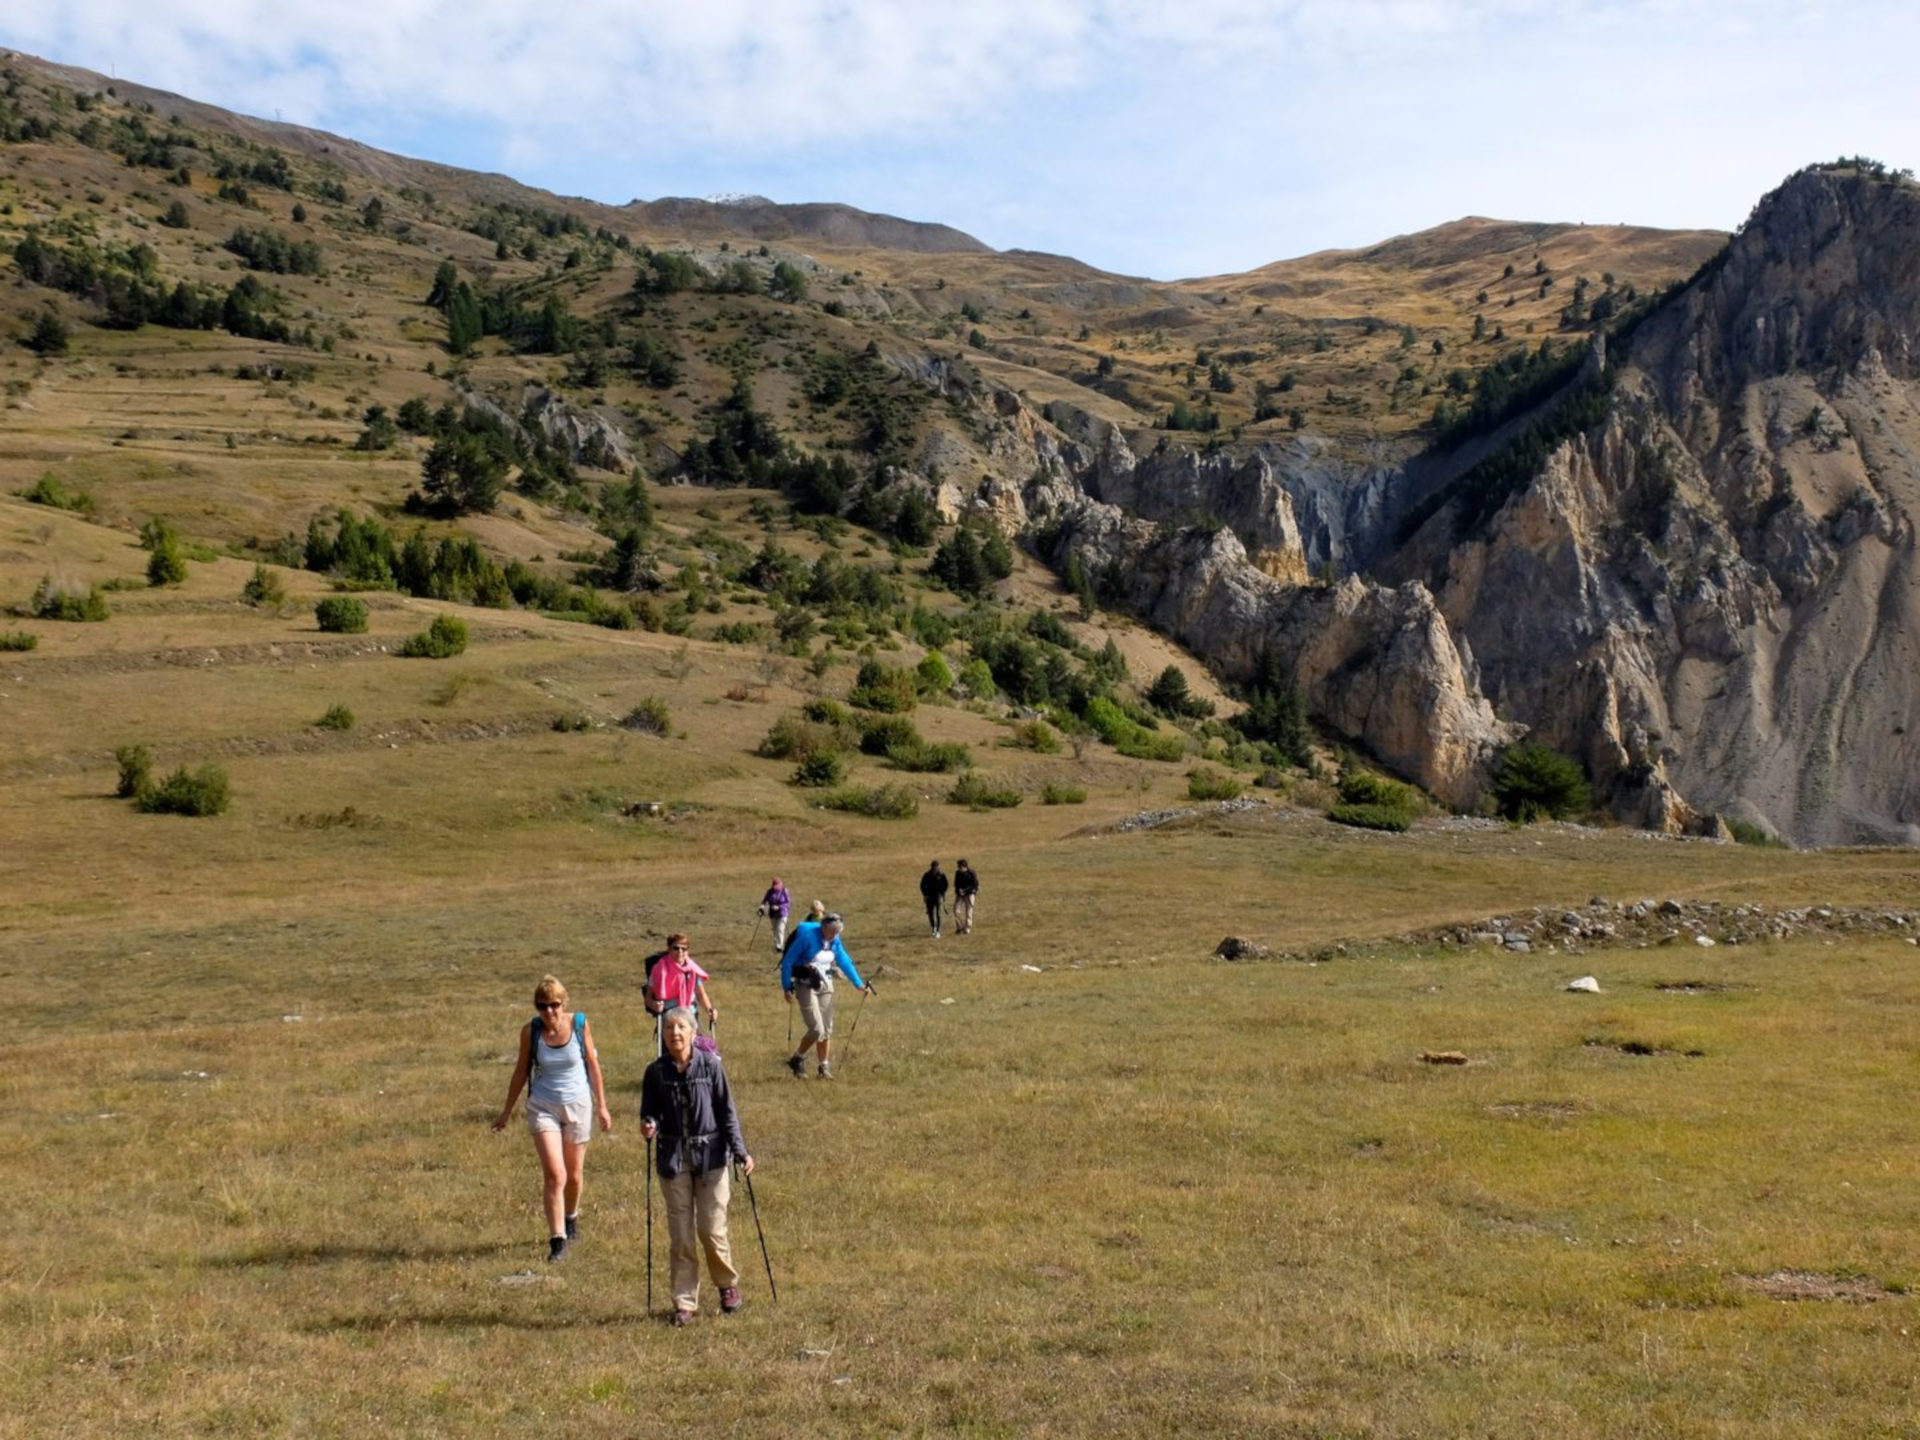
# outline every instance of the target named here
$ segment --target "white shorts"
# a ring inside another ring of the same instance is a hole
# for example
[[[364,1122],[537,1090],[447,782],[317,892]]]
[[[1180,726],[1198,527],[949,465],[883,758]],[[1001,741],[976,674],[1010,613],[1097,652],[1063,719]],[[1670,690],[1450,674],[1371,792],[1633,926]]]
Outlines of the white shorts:
[[[590,1099],[568,1102],[537,1101],[529,1097],[527,1104],[527,1123],[530,1134],[561,1133],[568,1144],[583,1145],[590,1141],[592,1129],[592,1103]]]

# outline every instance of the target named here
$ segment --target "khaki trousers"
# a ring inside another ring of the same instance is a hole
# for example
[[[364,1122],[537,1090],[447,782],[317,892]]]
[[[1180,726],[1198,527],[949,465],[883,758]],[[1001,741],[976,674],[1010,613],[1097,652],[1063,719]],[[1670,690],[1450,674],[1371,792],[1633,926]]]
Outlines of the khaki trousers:
[[[953,903],[953,914],[959,933],[965,934],[970,932],[976,898],[970,895],[963,897],[956,897]]]
[[[818,990],[796,984],[795,992],[806,1031],[801,1042],[801,1052],[818,1041],[831,1039],[833,1029],[834,1007],[833,990],[830,986]]]
[[[697,1182],[686,1173],[662,1182],[670,1241],[670,1282],[675,1309],[697,1311],[699,1302],[699,1262],[701,1249],[705,1252],[709,1274],[716,1288],[723,1289],[737,1284],[739,1277],[731,1263],[728,1227],[728,1206],[730,1198],[730,1167],[724,1166],[699,1176]]]

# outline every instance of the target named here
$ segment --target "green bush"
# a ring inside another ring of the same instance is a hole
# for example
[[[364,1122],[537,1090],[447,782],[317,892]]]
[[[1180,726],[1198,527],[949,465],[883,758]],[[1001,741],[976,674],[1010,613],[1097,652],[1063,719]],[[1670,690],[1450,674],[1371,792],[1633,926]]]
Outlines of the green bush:
[[[1352,805],[1373,805],[1406,811],[1410,817],[1420,808],[1420,796],[1412,787],[1373,772],[1350,766],[1342,774],[1338,788],[1341,803]]]
[[[847,697],[848,703],[856,707],[885,713],[904,714],[912,711],[918,703],[918,684],[914,673],[872,659],[862,664],[853,689]]]
[[[244,603],[257,608],[276,607],[283,603],[286,597],[283,583],[277,572],[262,564],[256,564],[253,573],[243,587],[241,598]]]
[[[39,637],[31,632],[19,631],[0,632],[0,652],[20,652],[31,651],[37,647]]]
[[[817,698],[808,702],[803,708],[802,713],[805,719],[815,723],[842,728],[854,726],[857,722],[851,712],[844,706],[833,700],[825,698]]]
[[[579,733],[591,730],[594,726],[591,718],[583,712],[574,711],[560,714],[553,719],[551,727],[555,732],[568,733]]]
[[[815,754],[835,753],[843,748],[842,731],[836,726],[811,722],[793,713],[788,713],[776,719],[755,752],[764,758],[803,760]]]
[[[315,722],[317,728],[336,731],[347,731],[353,729],[356,723],[356,718],[352,710],[343,704],[336,703],[330,707],[319,720]]]
[[[368,613],[366,605],[361,601],[350,596],[329,596],[319,601],[315,608],[316,620],[320,630],[327,633],[350,634],[364,633],[367,629]]]
[[[1789,848],[1785,842],[1757,825],[1727,816],[1725,822],[1736,843],[1761,847],[1783,849]]]
[[[183,583],[187,577],[187,563],[178,539],[170,534],[162,538],[152,549],[146,569],[148,584],[153,587],[173,586]]]
[[[449,658],[465,652],[468,642],[467,624],[455,616],[443,614],[436,617],[426,631],[410,637],[402,644],[398,653],[403,656],[417,658]]]
[[[1185,740],[1178,732],[1162,735],[1136,727],[1115,742],[1115,748],[1121,755],[1133,758],[1166,762],[1177,762],[1185,755]]]
[[[1391,806],[1369,803],[1350,803],[1338,805],[1328,812],[1328,818],[1338,823],[1355,827],[1382,831],[1403,832],[1410,828],[1412,816],[1408,810]]]
[[[225,771],[217,765],[208,764],[190,772],[183,765],[157,785],[146,785],[135,798],[141,812],[203,816],[218,815],[227,809],[229,801],[229,783]]]
[[[1196,768],[1188,772],[1188,794],[1190,799],[1197,801],[1219,801],[1236,799],[1243,793],[1244,785],[1238,778],[1224,772],[1203,768]]]
[[[57,583],[50,577],[44,577],[37,587],[30,602],[30,613],[38,619],[78,622],[102,622],[109,618],[111,612],[98,586],[89,586],[85,593],[61,583]]]
[[[715,629],[713,637],[716,641],[735,644],[752,644],[760,642],[764,638],[765,632],[764,627],[755,623],[742,621],[723,624]]]
[[[911,720],[904,716],[891,715],[866,719],[861,726],[860,750],[868,755],[884,756],[896,747],[923,745],[924,741]]]
[[[978,773],[969,773],[962,776],[947,794],[948,803],[968,806],[973,809],[1010,808],[1020,805],[1023,798],[1020,792],[1011,788],[998,785]]]
[[[1044,805],[1081,804],[1085,802],[1087,792],[1083,787],[1058,782],[1048,782],[1042,787],[1041,797]]]
[[[95,509],[94,498],[87,492],[78,488],[68,489],[51,472],[47,472],[30,488],[20,493],[27,502],[83,514],[92,514]]]
[[[1044,722],[1036,720],[1021,723],[1015,726],[1009,735],[1002,743],[1011,747],[1029,750],[1043,754],[1058,754],[1061,748],[1060,740],[1053,728]]]
[[[895,784],[869,788],[855,786],[828,792],[812,802],[820,808],[859,814],[874,818],[909,819],[917,815],[919,806],[918,797],[907,786]]]
[[[980,700],[990,700],[999,692],[990,667],[982,660],[975,658],[962,667],[953,689],[964,698]]]
[[[133,744],[120,747],[114,752],[118,767],[116,794],[121,798],[134,798],[150,785],[152,753],[143,745]]]
[[[943,697],[953,690],[956,678],[939,650],[932,650],[919,662],[915,672],[917,682],[923,694],[936,697]]]
[[[793,785],[811,788],[822,788],[839,784],[845,777],[845,763],[837,752],[821,751],[809,755],[802,759],[790,778]]]
[[[968,746],[958,743],[929,744],[921,739],[891,746],[886,752],[889,762],[901,770],[919,773],[949,773],[965,770],[973,765],[973,756]]]
[[[665,701],[657,697],[646,697],[630,710],[621,722],[622,727],[629,730],[665,737],[670,735],[672,726],[670,710]]]
[[[1497,812],[1505,818],[1523,823],[1544,819],[1560,819],[1583,812],[1591,805],[1591,792],[1579,763],[1543,745],[1524,743],[1506,748],[1495,765],[1490,788]]]

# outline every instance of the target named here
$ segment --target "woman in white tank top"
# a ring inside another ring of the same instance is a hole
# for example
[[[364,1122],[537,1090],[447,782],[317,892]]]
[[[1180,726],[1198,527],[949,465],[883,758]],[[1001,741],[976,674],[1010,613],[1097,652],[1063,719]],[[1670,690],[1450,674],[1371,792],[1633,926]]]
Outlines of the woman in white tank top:
[[[538,1017],[520,1030],[520,1051],[504,1107],[492,1125],[496,1131],[505,1129],[523,1084],[527,1086],[527,1122],[543,1172],[543,1196],[550,1233],[549,1261],[563,1260],[578,1232],[578,1213],[586,1147],[592,1135],[592,1116],[597,1112],[601,1129],[611,1135],[612,1127],[603,1078],[589,1025],[583,1013],[566,1011],[567,991],[557,978],[547,974],[537,986],[533,1000]]]

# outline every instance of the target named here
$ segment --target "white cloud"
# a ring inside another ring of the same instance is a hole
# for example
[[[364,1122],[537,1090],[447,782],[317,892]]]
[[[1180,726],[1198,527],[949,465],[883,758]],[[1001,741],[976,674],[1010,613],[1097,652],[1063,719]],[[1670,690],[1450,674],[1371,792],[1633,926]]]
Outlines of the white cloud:
[[[1004,224],[992,242],[1064,250],[1113,267],[1164,274],[1234,269],[1328,244],[1358,243],[1465,213],[1732,225],[1772,179],[1825,152],[1859,149],[1910,165],[1920,106],[1900,67],[1920,37],[1920,8],[1900,0],[988,0],[938,8],[917,0],[582,0],[539,6],[515,0],[67,0],[0,13],[0,41],[252,113],[275,115],[601,199],[739,188],[791,199],[839,199],[977,229]]]

